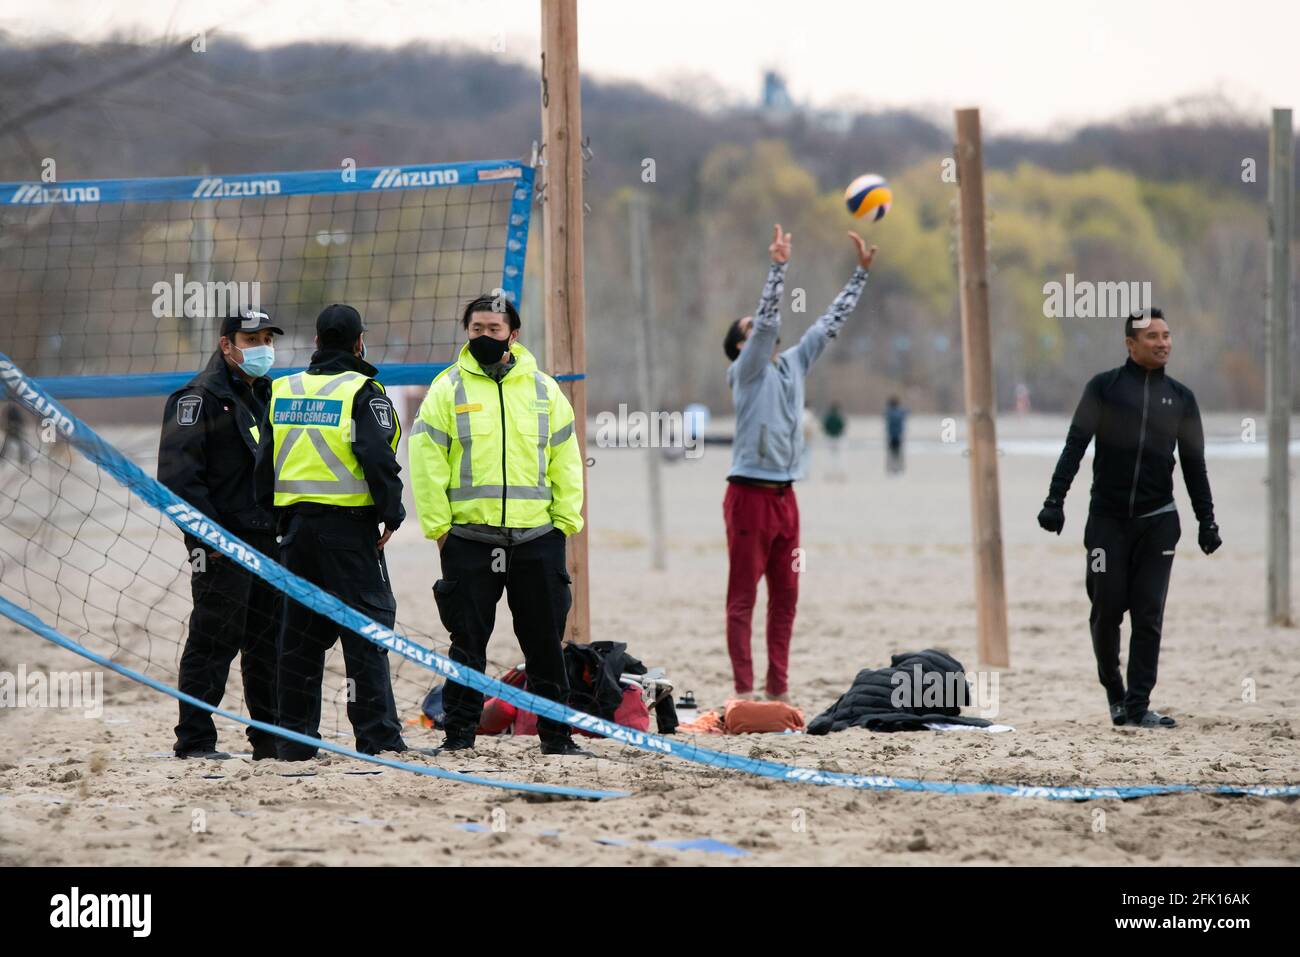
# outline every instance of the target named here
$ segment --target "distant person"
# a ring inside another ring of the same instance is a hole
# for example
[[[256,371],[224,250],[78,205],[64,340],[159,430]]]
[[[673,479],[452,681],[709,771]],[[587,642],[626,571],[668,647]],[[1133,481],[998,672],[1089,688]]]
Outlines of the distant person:
[[[1161,309],[1152,308],[1132,315],[1125,322],[1126,364],[1092,377],[1076,410],[1038,521],[1042,529],[1060,534],[1064,524],[1063,502],[1090,441],[1096,437],[1090,507],[1083,540],[1087,554],[1086,590],[1092,604],[1090,625],[1099,678],[1106,691],[1112,724],[1150,728],[1174,728],[1175,720],[1148,708],[1155,683],[1164,609],[1174,553],[1182,531],[1172,492],[1175,448],[1199,525],[1198,544],[1208,556],[1221,546],[1204,458],[1204,438],[1198,407],[1192,391],[1165,374],[1173,342]],[[1120,668],[1121,623],[1127,610],[1131,626],[1127,690]]]
[[[795,551],[799,545],[799,514],[792,483],[804,477],[803,436],[805,377],[829,341],[835,337],[860,297],[876,250],[850,231],[859,264],[827,311],[788,349],[779,353],[780,301],[793,238],[776,225],[770,247],[771,263],[756,313],[731,322],[724,339],[724,350],[731,363],[727,374],[737,411],[731,468],[723,508],[728,540],[727,639],[736,694],[753,697],[751,630],[758,581],[766,575],[768,588],[766,693],[770,699],[788,700],[788,657],[798,592]]]
[[[0,446],[0,460],[8,459],[10,444],[16,446],[19,465],[26,465],[32,457],[32,451],[26,442],[25,433],[25,418],[16,400],[11,400],[6,404],[5,417],[5,433],[3,442]]]
[[[886,470],[888,474],[901,474],[905,467],[903,451],[905,425],[908,412],[901,404],[897,396],[889,396],[884,414],[887,443],[887,451]]]
[[[1015,388],[1015,410],[1017,414],[1022,415],[1028,414],[1032,408],[1030,396],[1030,391],[1028,385],[1022,382],[1017,384]]]
[[[844,475],[841,458],[841,449],[846,428],[846,421],[837,403],[832,403],[822,421],[822,427],[825,437],[831,466],[828,470],[828,477],[837,480],[842,479]]]

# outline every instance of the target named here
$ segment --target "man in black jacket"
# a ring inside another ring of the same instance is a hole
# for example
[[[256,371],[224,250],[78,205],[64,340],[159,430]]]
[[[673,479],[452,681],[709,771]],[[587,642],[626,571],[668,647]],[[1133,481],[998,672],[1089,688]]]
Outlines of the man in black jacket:
[[[378,369],[365,361],[364,323],[354,307],[334,303],[317,316],[316,350],[306,371],[276,380],[272,400],[275,505],[278,515],[284,566],[388,628],[394,627],[396,606],[383,549],[405,517],[396,451],[401,432],[395,409],[375,378]],[[350,688],[347,713],[355,734],[357,750],[367,754],[406,750],[396,709],[386,649],[291,599],[287,606],[278,646],[278,710],[281,727],[318,739],[325,653],[340,640]],[[284,739],[278,743],[281,760],[310,760],[318,749]]]
[[[278,556],[271,513],[272,484],[267,466],[271,433],[266,415],[272,386],[266,376],[274,357],[272,340],[283,331],[264,313],[250,312],[223,320],[218,348],[202,371],[166,401],[158,461],[158,480],[189,504],[272,559]],[[178,689],[214,706],[220,705],[233,656],[240,652],[245,699],[251,718],[275,724],[275,647],[282,605],[279,590],[187,533],[185,540],[191,561],[193,610],[179,669]],[[217,736],[211,713],[181,701],[174,750],[178,757],[229,758],[216,750]],[[255,759],[276,757],[275,737],[250,726],[247,732]]]
[[[1174,720],[1148,708],[1156,678],[1163,614],[1174,552],[1182,530],[1173,497],[1173,471],[1176,447],[1199,527],[1198,544],[1207,556],[1221,545],[1204,458],[1204,437],[1198,408],[1192,391],[1164,373],[1171,351],[1171,335],[1161,310],[1152,308],[1128,317],[1124,326],[1129,361],[1090,380],[1075,413],[1038,522],[1043,529],[1060,534],[1064,524],[1063,502],[1090,441],[1096,437],[1090,509],[1083,539],[1087,553],[1086,589],[1092,604],[1090,626],[1100,681],[1106,689],[1113,724],[1173,728]],[[1120,668],[1120,629],[1125,611],[1130,615],[1131,635],[1126,691]]]

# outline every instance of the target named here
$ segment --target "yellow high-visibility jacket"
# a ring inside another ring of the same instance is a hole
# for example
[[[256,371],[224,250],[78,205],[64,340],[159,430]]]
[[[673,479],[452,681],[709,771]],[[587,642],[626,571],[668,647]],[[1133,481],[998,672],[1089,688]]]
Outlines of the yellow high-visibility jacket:
[[[511,346],[515,364],[499,383],[486,374],[464,345],[456,362],[434,378],[408,440],[412,490],[424,537],[438,539],[454,525],[477,524],[513,528],[535,528],[549,522],[569,536],[581,531],[584,473],[572,407],[553,378],[539,370],[532,354],[517,342]]]
[[[375,504],[361,464],[353,450],[354,398],[371,379],[361,372],[350,371],[317,375],[304,372],[276,379],[272,386],[271,418],[274,456],[274,505],[282,508],[302,501],[353,507]],[[401,428],[395,421],[390,445],[396,450]]]

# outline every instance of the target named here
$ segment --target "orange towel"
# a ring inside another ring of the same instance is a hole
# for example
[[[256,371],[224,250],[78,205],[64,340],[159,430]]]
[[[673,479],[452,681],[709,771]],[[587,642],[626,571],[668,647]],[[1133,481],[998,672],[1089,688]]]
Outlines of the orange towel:
[[[732,734],[801,731],[806,727],[802,711],[784,702],[731,699],[726,702],[724,722],[727,733]]]

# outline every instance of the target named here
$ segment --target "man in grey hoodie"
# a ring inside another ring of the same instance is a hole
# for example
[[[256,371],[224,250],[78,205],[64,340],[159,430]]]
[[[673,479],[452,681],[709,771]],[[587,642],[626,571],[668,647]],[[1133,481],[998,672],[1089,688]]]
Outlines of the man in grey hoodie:
[[[776,224],[770,251],[772,261],[756,314],[733,321],[724,339],[724,350],[732,363],[727,373],[736,409],[736,429],[724,508],[728,543],[727,638],[736,694],[750,696],[753,692],[751,630],[758,580],[766,575],[768,587],[767,629],[768,667],[765,685],[768,699],[787,700],[789,649],[798,593],[799,514],[792,483],[804,477],[802,424],[806,374],[858,302],[877,248],[850,231],[859,265],[827,311],[807,330],[796,345],[778,353],[781,296],[793,238]]]

